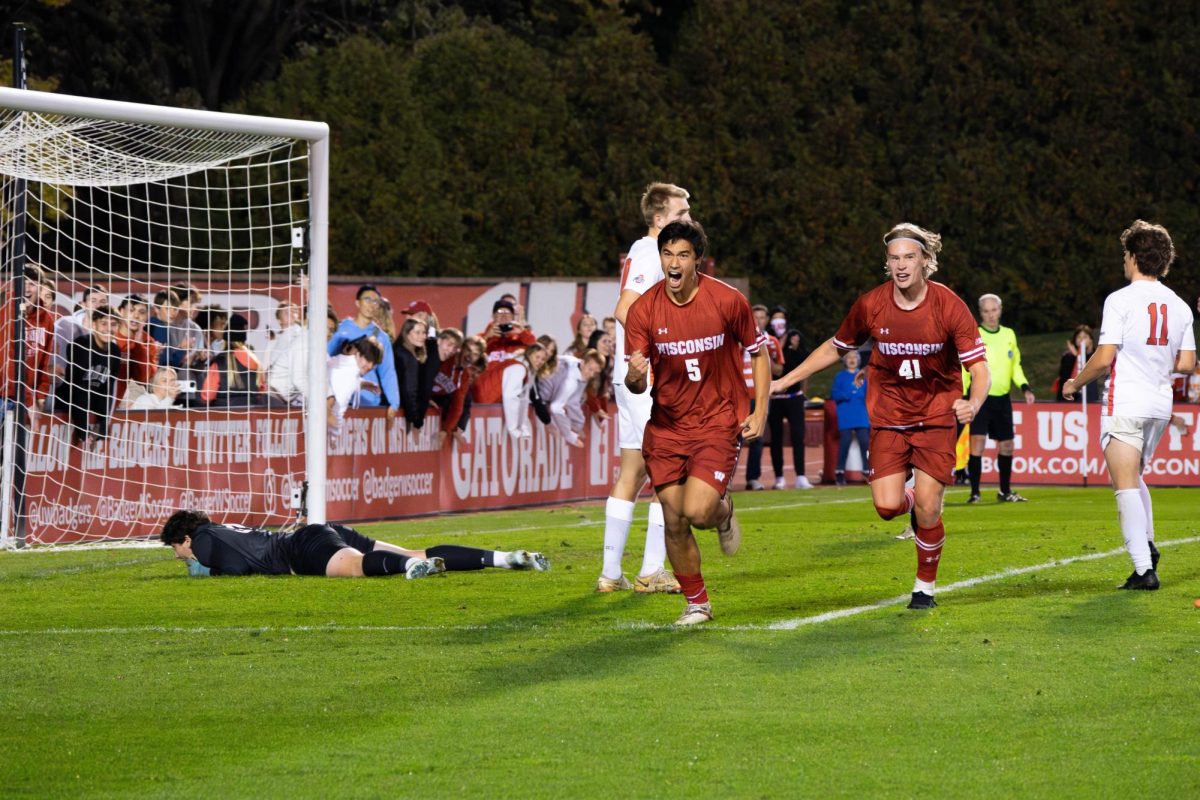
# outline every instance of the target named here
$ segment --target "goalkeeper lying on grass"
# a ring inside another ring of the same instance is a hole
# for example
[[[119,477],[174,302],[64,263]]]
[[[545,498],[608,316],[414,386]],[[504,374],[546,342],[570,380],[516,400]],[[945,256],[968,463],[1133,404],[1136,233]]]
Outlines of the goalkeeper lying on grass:
[[[178,559],[185,561],[192,576],[218,575],[291,574],[336,577],[390,576],[404,574],[409,580],[447,571],[479,570],[488,567],[522,570],[547,571],[550,565],[542,554],[523,550],[504,552],[454,545],[440,545],[424,550],[411,550],[364,536],[352,528],[334,523],[308,525],[293,533],[275,533],[238,525],[223,525],[212,522],[203,511],[179,510],[166,522],[160,535],[162,541],[173,548]]]

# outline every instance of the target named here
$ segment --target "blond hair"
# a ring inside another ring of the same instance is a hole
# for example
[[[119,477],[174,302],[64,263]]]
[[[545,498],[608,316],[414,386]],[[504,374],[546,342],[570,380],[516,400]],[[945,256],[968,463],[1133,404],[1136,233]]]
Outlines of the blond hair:
[[[654,217],[658,214],[665,213],[672,198],[688,199],[690,195],[688,191],[674,184],[656,182],[648,185],[641,199],[641,209],[645,223],[649,227],[654,227]]]
[[[926,277],[937,271],[938,267],[937,255],[942,247],[940,235],[911,223],[898,223],[882,238],[885,248],[893,241],[900,239],[906,239],[916,242],[926,258],[925,269]],[[885,257],[885,273],[890,277],[891,272]]]

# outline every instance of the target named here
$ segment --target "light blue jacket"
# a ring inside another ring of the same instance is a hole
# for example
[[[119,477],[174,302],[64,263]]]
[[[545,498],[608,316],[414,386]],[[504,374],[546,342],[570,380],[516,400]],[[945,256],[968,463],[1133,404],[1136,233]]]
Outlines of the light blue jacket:
[[[373,336],[383,350],[383,360],[377,367],[364,375],[362,380],[375,383],[381,387],[387,405],[399,409],[401,405],[391,339],[375,323],[371,323],[365,328],[359,327],[352,318],[346,318],[339,325],[328,345],[329,356],[337,355],[344,343],[367,336]],[[376,407],[384,404],[379,394],[372,391],[364,390],[360,392],[359,403],[360,407]]]

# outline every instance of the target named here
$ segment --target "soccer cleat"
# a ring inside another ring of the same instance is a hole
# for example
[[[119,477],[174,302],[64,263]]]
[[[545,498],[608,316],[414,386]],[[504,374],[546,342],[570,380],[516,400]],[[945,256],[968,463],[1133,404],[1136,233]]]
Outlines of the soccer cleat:
[[[997,498],[998,502],[1007,502],[1011,503],[1028,502],[1028,499],[1015,492],[1007,492],[1009,493],[997,492]]]
[[[689,603],[686,607],[683,613],[674,623],[677,626],[688,626],[700,624],[708,622],[713,619],[712,607],[710,602],[703,603]]]
[[[1151,568],[1139,576],[1136,571],[1131,574],[1124,584],[1117,588],[1127,590],[1147,590],[1151,591],[1159,589],[1160,583],[1154,568]]]
[[[406,579],[411,580],[442,573],[446,571],[444,560],[440,557],[422,559],[416,558],[411,558],[408,563],[405,572]]]
[[[634,583],[634,591],[638,593],[662,593],[677,594],[682,592],[681,586],[674,576],[663,568],[647,576],[638,576]]]
[[[978,494],[971,494],[967,502],[969,504],[977,504],[981,502],[981,496]]]
[[[756,480],[749,480],[746,485],[746,491],[763,491],[765,488],[764,484],[759,480],[755,479]]]
[[[809,481],[805,475],[801,474],[795,478],[795,489],[808,490],[814,488],[813,484]]]
[[[729,516],[725,523],[717,528],[719,543],[724,554],[730,556],[736,554],[740,548],[741,532],[733,507],[732,498],[727,495],[730,511]]]
[[[924,592],[914,591],[910,602],[907,606],[908,609],[924,610],[935,608],[937,604],[933,596]]]
[[[1152,569],[1156,571],[1160,556],[1159,552],[1152,541],[1149,544],[1152,562]]]
[[[532,552],[524,550],[517,550],[509,553],[505,559],[511,569],[516,570],[550,571],[550,564],[547,558],[539,552]]]
[[[902,532],[895,537],[898,540],[911,540],[915,539],[915,530],[913,525],[909,523]]]
[[[776,490],[783,490],[787,488],[787,484],[785,479],[782,477],[778,477],[772,487]]]
[[[607,578],[602,575],[598,579],[595,592],[600,593],[609,593],[631,589],[632,585],[624,575],[616,579]]]

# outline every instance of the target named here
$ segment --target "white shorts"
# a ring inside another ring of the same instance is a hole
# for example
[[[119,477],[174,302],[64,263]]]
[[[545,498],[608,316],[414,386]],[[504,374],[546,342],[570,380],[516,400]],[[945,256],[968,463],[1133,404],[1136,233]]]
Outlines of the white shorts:
[[[633,394],[621,383],[614,386],[616,403],[618,411],[618,442],[621,449],[641,450],[644,431],[650,417],[653,403],[649,388],[642,394]]]
[[[1169,425],[1169,419],[1114,416],[1101,416],[1101,450],[1106,449],[1110,441],[1115,439],[1136,448],[1140,452],[1143,464],[1149,461]]]

